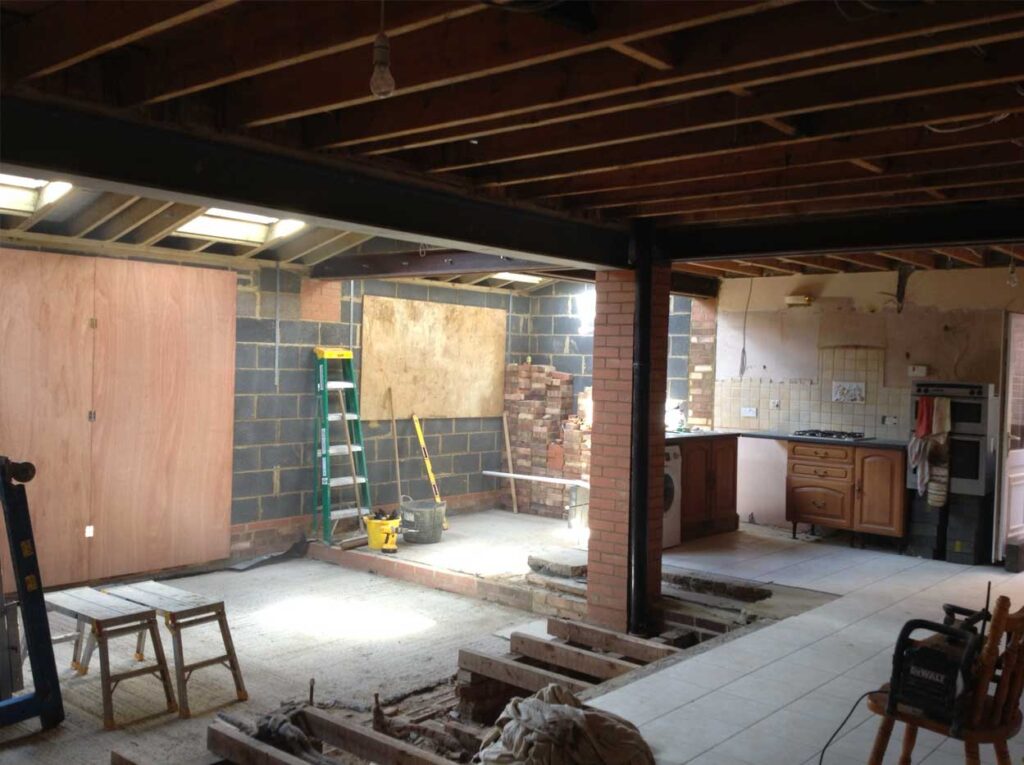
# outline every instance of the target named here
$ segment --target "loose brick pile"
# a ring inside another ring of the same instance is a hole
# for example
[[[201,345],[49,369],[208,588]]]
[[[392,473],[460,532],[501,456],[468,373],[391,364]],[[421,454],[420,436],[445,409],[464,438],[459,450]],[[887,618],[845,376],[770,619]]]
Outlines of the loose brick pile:
[[[556,371],[553,366],[532,364],[509,364],[506,369],[504,396],[514,463],[513,472],[532,475],[562,478],[589,478],[590,432],[585,429],[576,411],[573,390],[573,375]],[[516,486],[519,511],[563,519],[570,492],[565,487],[540,482],[518,481]]]

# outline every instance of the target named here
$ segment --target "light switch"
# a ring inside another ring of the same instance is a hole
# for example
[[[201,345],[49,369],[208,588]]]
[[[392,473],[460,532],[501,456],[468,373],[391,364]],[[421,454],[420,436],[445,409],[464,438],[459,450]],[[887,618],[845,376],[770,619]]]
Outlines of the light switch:
[[[94,538],[94,525],[87,525],[85,528],[85,538]]]
[[[908,377],[913,378],[925,378],[928,374],[928,365],[908,365]]]
[[[740,413],[742,418],[757,418],[757,407],[741,407]]]

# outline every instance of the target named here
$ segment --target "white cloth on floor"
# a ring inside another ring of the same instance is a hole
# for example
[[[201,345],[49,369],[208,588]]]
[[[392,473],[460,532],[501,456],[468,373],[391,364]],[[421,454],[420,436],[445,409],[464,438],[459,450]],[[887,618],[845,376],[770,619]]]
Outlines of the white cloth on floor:
[[[475,761],[492,765],[588,765],[600,763],[607,765],[655,765],[654,756],[638,730],[633,724],[611,713],[584,707],[574,695],[562,686],[549,685],[528,698],[513,698],[495,724],[501,730],[493,733],[484,743]]]

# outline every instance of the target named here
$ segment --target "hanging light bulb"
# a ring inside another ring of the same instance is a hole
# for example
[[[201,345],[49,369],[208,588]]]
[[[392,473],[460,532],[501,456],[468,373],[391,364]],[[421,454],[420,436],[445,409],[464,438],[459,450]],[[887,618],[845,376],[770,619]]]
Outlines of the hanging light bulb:
[[[380,30],[373,44],[373,70],[370,80],[370,87],[371,93],[379,98],[384,98],[392,95],[395,89],[395,81],[390,69],[390,42],[384,30],[384,0],[381,0],[381,9]]]
[[[1007,285],[1012,288],[1018,287],[1019,283],[1019,278],[1016,272],[1015,260],[1010,260],[1007,281]]]

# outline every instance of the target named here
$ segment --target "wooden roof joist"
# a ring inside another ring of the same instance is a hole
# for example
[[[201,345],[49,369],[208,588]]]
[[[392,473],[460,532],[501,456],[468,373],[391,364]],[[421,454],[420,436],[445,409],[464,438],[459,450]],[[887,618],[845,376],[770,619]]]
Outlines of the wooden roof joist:
[[[672,44],[685,54],[685,65],[662,74],[640,62],[632,64],[613,52],[597,52],[511,74],[504,74],[431,92],[408,94],[346,110],[346,119],[313,118],[306,127],[314,146],[350,146],[391,141],[390,150],[410,146],[396,138],[456,128],[447,141],[487,135],[500,125],[476,124],[513,118],[506,128],[544,122],[543,110],[556,107],[571,119],[577,104],[586,109],[619,111],[727,90],[739,86],[752,87],[794,77],[1008,39],[996,26],[1024,16],[1024,9],[1004,3],[967,4],[945,3],[926,6],[910,6],[851,25],[828,3],[804,3],[706,26],[678,35]],[[620,102],[601,106],[599,99],[621,98]],[[655,8],[686,4],[649,3]],[[722,37],[730,41],[723,52]],[[869,46],[884,46],[873,53]]]
[[[430,28],[413,31],[396,40],[391,49],[392,69],[404,72],[402,92],[407,94],[443,87],[599,50],[615,42],[624,42],[755,13],[770,8],[772,4],[731,0],[717,1],[698,0],[694,2],[664,4],[600,3],[592,5],[597,22],[595,30],[589,34],[554,23],[540,15],[507,13],[497,7],[451,20],[440,35]],[[253,127],[374,101],[366,86],[367,49],[357,49],[309,61],[265,75],[233,88],[228,97],[230,122]],[[452,45],[458,45],[459,55],[451,55]],[[302,89],[291,86],[296,81],[306,83]]]
[[[700,180],[741,175],[745,173],[844,163],[861,157],[906,156],[952,148],[961,148],[1001,141],[1011,142],[1024,134],[1024,122],[1019,115],[1011,114],[1007,119],[966,132],[935,133],[916,125],[851,136],[827,136],[822,139],[785,145],[745,146],[732,152],[693,156],[638,167],[624,168],[518,185],[515,192],[524,197],[569,197],[678,183],[680,178]]]
[[[951,92],[1006,82],[1014,83],[1021,75],[1024,46],[1017,41],[990,47],[984,60],[972,51],[961,50],[937,56],[849,70],[784,82],[758,89],[755,96],[743,97],[727,92],[651,108],[633,109],[628,121],[612,115],[577,120],[541,127],[528,127],[472,144],[468,142],[405,153],[399,156],[416,167],[435,172],[465,171],[473,168],[580,151],[753,122],[772,122],[782,118],[799,117],[791,130],[780,131],[775,123],[768,126],[794,140],[803,132],[800,114]],[[1016,23],[1018,36],[1024,37],[1024,20]]]
[[[463,174],[484,186],[508,186],[658,164],[697,157],[746,151],[755,147],[791,146],[834,138],[881,132],[901,127],[918,127],[929,124],[974,120],[1024,111],[1024,95],[1017,89],[1016,80],[1024,75],[1024,56],[1006,67],[1009,73],[1003,83],[964,91],[955,97],[923,96],[816,112],[803,116],[801,136],[787,137],[760,123],[748,123],[736,126],[711,128],[689,133],[674,134],[656,140],[632,142],[572,152],[570,160],[560,156],[549,156],[518,162],[504,162],[473,169]]]

